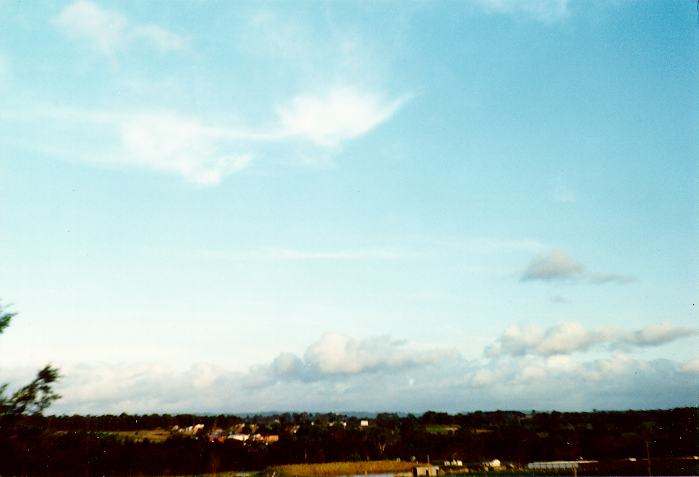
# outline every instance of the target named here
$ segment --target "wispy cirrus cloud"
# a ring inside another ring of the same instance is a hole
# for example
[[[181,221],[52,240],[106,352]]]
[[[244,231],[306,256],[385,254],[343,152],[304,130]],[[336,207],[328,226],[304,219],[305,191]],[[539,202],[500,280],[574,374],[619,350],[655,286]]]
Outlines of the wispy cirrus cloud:
[[[374,249],[322,250],[314,250],[283,248],[259,248],[250,250],[236,251],[207,250],[200,253],[204,258],[225,261],[345,261],[368,260],[393,260],[415,255],[403,251],[388,249]]]
[[[627,331],[610,328],[595,330],[589,330],[577,322],[562,322],[547,328],[536,325],[527,325],[517,324],[507,327],[496,341],[485,350],[485,354],[491,357],[537,355],[543,356],[566,355],[586,351],[594,347],[604,346],[610,349],[623,349],[659,346],[681,339],[691,337],[699,334],[699,329],[678,327],[666,322],[652,325],[636,330]]]
[[[142,110],[117,112],[53,106],[26,110],[13,116],[16,121],[43,120],[41,148],[51,149],[52,144],[60,142],[81,145],[86,151],[82,154],[71,148],[71,159],[91,163],[143,168],[178,175],[193,183],[206,186],[219,184],[225,177],[248,168],[256,158],[264,157],[269,147],[294,141],[311,150],[336,150],[344,143],[367,133],[389,119],[407,99],[386,99],[381,94],[367,92],[345,84],[315,94],[307,93],[296,96],[277,107],[276,123],[263,127],[238,123],[230,124],[223,120],[205,120],[198,117],[167,110],[147,111]]]
[[[343,86],[329,90],[322,95],[300,95],[295,97],[287,104],[280,107],[277,111],[282,131],[289,135],[304,138],[322,146],[331,147],[336,146],[342,142],[362,135],[389,119],[407,100],[408,96],[388,101],[378,95],[364,92]]]
[[[162,51],[180,50],[186,47],[187,41],[178,34],[156,25],[142,24],[134,24],[125,15],[113,10],[106,9],[88,0],[77,0],[66,7],[54,21],[57,26],[71,38],[87,41],[92,49],[102,54],[112,54],[127,47],[131,43],[141,41]]]
[[[546,23],[551,23],[562,20],[568,17],[570,13],[569,6],[569,0],[473,0],[473,3],[489,14],[499,14],[521,16]]]
[[[636,281],[635,277],[623,274],[591,272],[587,270],[585,266],[563,250],[554,249],[533,258],[520,274],[520,281],[524,282],[531,281],[586,283],[597,285],[610,284],[628,284]]]

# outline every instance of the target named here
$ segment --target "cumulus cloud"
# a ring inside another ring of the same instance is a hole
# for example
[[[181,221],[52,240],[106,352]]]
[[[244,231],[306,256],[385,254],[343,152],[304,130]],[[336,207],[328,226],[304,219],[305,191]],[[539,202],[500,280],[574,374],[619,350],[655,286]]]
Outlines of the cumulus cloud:
[[[537,355],[544,356],[565,355],[585,351],[595,346],[605,346],[612,349],[659,346],[683,338],[689,337],[697,334],[699,330],[682,327],[676,327],[668,323],[650,325],[642,329],[629,331],[611,329],[595,330],[588,330],[579,323],[575,322],[561,322],[546,329],[536,325],[521,325],[517,324],[507,327],[498,339],[491,345],[486,348],[485,353],[488,357]]]
[[[389,119],[407,99],[406,97],[390,100],[384,98],[376,94],[364,92],[352,87],[338,86],[321,95],[307,94],[296,96],[287,104],[280,107],[277,112],[282,129],[286,134],[307,139],[321,146],[336,146],[342,142],[364,134]]]
[[[255,385],[265,381],[265,377],[274,380],[300,380],[308,382],[330,379],[346,376],[391,372],[434,364],[458,355],[455,350],[437,349],[418,349],[407,346],[406,342],[392,339],[386,336],[358,339],[335,333],[327,333],[308,347],[302,357],[289,353],[282,353],[275,358],[270,365],[257,367],[254,374],[263,381],[254,381]]]
[[[482,8],[486,12],[492,14],[501,14],[523,16],[542,22],[549,23],[565,19],[569,14],[569,0],[474,0],[475,4]]]
[[[60,412],[79,410],[84,413],[123,412],[230,412],[290,409],[339,409],[357,409],[371,402],[372,397],[398,399],[387,387],[402,393],[409,387],[419,391],[425,387],[426,376],[446,362],[460,363],[460,357],[455,351],[442,349],[422,349],[388,337],[359,339],[329,332],[310,345],[302,356],[291,353],[280,353],[270,363],[253,366],[246,372],[234,372],[217,365],[199,363],[183,370],[155,364],[117,364],[81,365],[62,368],[64,378],[58,388],[64,397],[52,410]]]
[[[587,330],[581,325],[575,322],[564,322],[553,326],[547,330],[542,341],[536,344],[536,348],[537,352],[544,355],[554,355],[567,354],[588,349],[593,345],[602,341],[605,339],[604,333],[598,332],[591,332]]]
[[[520,276],[520,281],[573,282],[581,282],[599,285],[614,283],[615,284],[626,284],[636,281],[635,277],[614,273],[600,273],[587,271],[585,266],[579,262],[565,251],[559,249],[555,249],[539,255],[533,259],[522,272]]]
[[[670,407],[692,405],[696,397],[696,366],[664,360],[646,361],[616,354],[591,361],[577,361],[568,356],[521,357],[506,361],[495,360],[478,364],[456,358],[443,361],[432,366],[400,367],[387,372],[366,372],[334,374],[332,378],[303,379],[273,379],[261,375],[267,368],[253,368],[247,373],[232,372],[218,366],[202,364],[179,370],[157,365],[92,364],[62,369],[64,377],[57,390],[64,396],[51,410],[58,413],[72,413],[227,412],[303,410],[320,411],[339,411],[352,409],[418,411],[437,408],[452,411],[507,408],[577,410],[600,408]],[[298,355],[278,355],[274,365],[283,374],[302,364]]]
[[[126,47],[130,43],[141,40],[162,51],[177,50],[184,48],[186,44],[185,40],[177,34],[155,25],[149,25],[133,24],[121,13],[103,8],[88,0],[77,0],[65,8],[55,20],[55,24],[70,37],[87,41],[94,50],[103,54],[111,54]]]
[[[419,366],[435,363],[449,356],[453,356],[455,352],[440,350],[420,350],[407,348],[405,342],[391,339],[385,336],[359,340],[343,335],[330,333],[325,335],[318,341],[312,344],[307,350],[304,356],[305,362],[319,375],[351,374],[386,371]]]

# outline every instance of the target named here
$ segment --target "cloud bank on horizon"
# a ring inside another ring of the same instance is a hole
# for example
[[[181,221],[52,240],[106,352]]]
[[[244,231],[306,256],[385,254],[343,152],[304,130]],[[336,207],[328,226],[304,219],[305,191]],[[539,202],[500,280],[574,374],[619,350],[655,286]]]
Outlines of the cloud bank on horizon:
[[[197,364],[187,369],[179,370],[160,365],[141,364],[135,367],[116,365],[83,365],[66,369],[66,381],[59,387],[65,398],[55,406],[55,412],[111,413],[124,411],[134,413],[165,412],[232,412],[305,410],[425,411],[431,409],[442,409],[454,412],[470,409],[579,409],[632,407],[645,408],[689,405],[682,396],[690,392],[699,377],[697,360],[680,362],[664,359],[646,360],[620,352],[627,347],[657,347],[697,335],[699,331],[661,323],[637,330],[588,330],[576,322],[565,322],[546,330],[533,326],[512,325],[483,353],[486,359],[468,360],[456,349],[422,347],[385,336],[360,339],[330,332],[308,346],[303,356],[282,351],[270,363],[252,366],[247,372],[234,372],[218,365]],[[573,355],[606,344],[605,353],[595,355],[583,361],[573,359]]]

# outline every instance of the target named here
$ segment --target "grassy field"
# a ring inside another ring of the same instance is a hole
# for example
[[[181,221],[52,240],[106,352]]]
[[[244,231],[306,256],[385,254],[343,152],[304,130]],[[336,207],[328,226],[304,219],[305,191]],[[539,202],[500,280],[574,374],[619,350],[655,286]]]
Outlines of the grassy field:
[[[108,434],[116,436],[119,439],[124,441],[128,440],[136,442],[141,442],[147,439],[151,442],[156,443],[160,443],[166,441],[171,435],[168,430],[160,429],[153,429],[151,430],[127,431],[118,431],[108,432]]]
[[[428,425],[425,429],[428,433],[435,434],[448,434],[451,432],[455,432],[461,427],[457,425]]]
[[[382,461],[370,461],[340,462],[309,464],[299,464],[287,465],[275,467],[269,470],[288,476],[300,476],[304,477],[349,475],[360,474],[372,474],[402,472],[411,472],[415,463],[390,460],[384,460]]]

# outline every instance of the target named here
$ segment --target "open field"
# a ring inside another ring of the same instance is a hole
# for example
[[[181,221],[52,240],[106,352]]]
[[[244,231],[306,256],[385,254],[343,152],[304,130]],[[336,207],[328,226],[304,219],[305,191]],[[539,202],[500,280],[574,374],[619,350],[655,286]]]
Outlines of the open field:
[[[145,440],[155,443],[161,443],[167,440],[171,434],[168,430],[162,429],[154,429],[150,430],[126,431],[111,431],[106,433],[112,435],[125,442],[127,440],[137,442],[142,442]]]
[[[451,432],[455,432],[461,427],[458,425],[444,425],[434,424],[432,425],[427,425],[425,428],[426,432],[433,434],[448,434]]]
[[[272,468],[271,470],[289,476],[301,476],[305,477],[322,476],[336,476],[340,475],[371,474],[402,472],[411,472],[416,463],[391,460],[376,461],[337,462],[313,464],[296,464],[280,466]]]

